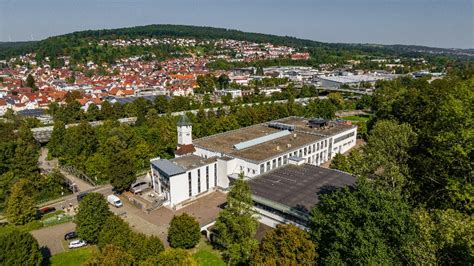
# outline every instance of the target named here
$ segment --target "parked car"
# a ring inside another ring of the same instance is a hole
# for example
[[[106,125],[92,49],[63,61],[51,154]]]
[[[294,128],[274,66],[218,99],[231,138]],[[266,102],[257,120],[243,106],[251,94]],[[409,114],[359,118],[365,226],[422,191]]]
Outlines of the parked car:
[[[39,209],[39,213],[41,216],[46,214],[49,213],[56,211],[56,208],[52,207],[44,207]]]
[[[69,243],[69,249],[77,248],[82,247],[87,245],[86,241],[82,240],[75,240]]]
[[[147,182],[143,181],[137,181],[131,185],[131,187],[130,191],[135,194],[139,193],[148,188],[149,188],[149,184]]]
[[[120,199],[120,197],[119,199],[116,195],[110,194],[112,195],[108,195],[107,198],[108,203],[118,208],[118,207],[122,207],[123,205],[123,204]]]
[[[76,238],[77,238],[77,233],[74,231],[70,231],[72,232],[69,232],[64,235],[64,239],[66,240],[70,240]]]
[[[79,202],[89,193],[85,192],[81,192],[83,193],[79,193],[77,196],[77,201]]]

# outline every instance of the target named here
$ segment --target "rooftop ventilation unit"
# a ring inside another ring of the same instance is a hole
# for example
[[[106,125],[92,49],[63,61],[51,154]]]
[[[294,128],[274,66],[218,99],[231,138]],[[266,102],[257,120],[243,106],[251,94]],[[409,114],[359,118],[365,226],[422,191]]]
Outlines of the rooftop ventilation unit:
[[[284,130],[275,133],[264,136],[236,144],[234,146],[235,149],[240,150],[253,146],[266,142],[274,140],[281,137],[287,136],[291,134],[288,130]]]
[[[278,122],[272,122],[268,124],[269,127],[278,129],[283,130],[294,131],[295,129],[295,125],[286,124]]]

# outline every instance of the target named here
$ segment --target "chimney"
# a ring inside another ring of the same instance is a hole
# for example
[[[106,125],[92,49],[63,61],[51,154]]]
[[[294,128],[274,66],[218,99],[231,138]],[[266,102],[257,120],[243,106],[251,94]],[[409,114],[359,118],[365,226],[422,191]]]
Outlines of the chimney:
[[[276,147],[277,152],[278,151],[280,151],[280,146],[278,144]]]

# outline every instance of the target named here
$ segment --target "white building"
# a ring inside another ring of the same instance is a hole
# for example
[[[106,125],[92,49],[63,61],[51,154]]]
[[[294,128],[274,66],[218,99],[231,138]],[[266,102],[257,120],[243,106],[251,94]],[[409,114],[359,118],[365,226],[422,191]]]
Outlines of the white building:
[[[290,158],[297,158],[309,164],[318,166],[331,159],[337,153],[344,153],[356,144],[357,127],[346,123],[316,119],[309,120],[297,117],[290,117],[239,129],[195,140],[192,140],[192,125],[184,115],[178,123],[178,145],[175,159],[169,160],[156,158],[151,161],[151,176],[154,190],[165,198],[165,205],[178,208],[182,204],[217,188],[227,190],[231,180],[237,178],[240,173],[244,174],[245,178],[252,178],[289,164]]]

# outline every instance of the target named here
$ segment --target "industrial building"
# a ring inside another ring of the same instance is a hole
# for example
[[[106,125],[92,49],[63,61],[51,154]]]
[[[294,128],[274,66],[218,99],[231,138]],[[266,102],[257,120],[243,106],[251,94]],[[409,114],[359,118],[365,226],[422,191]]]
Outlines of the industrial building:
[[[297,158],[291,156],[289,164],[248,181],[251,188],[255,208],[259,214],[260,222],[269,226],[274,227],[280,223],[290,223],[302,228],[307,228],[311,210],[319,201],[319,196],[333,191],[336,189],[346,187],[353,187],[356,180],[354,176],[337,170],[328,169],[305,163]]]
[[[227,190],[232,180],[237,178],[241,172],[249,180],[289,165],[294,160],[310,165],[317,166],[329,160],[338,153],[344,153],[356,144],[357,127],[343,121],[330,121],[322,119],[307,119],[299,117],[290,117],[226,132],[194,140],[192,138],[192,125],[186,116],[182,116],[177,124],[178,138],[178,146],[175,153],[177,157],[171,160],[156,158],[151,160],[151,175],[153,188],[164,200],[164,205],[174,208],[179,208],[184,204],[217,189]]]
[[[388,74],[384,75],[376,75],[370,74],[354,75],[351,73],[345,73],[344,75],[338,76],[320,76],[316,79],[321,83],[321,87],[340,88],[342,85],[346,85],[352,88],[359,88],[361,83],[369,83],[373,86],[377,81],[382,80],[389,80],[393,79],[397,77],[397,75]]]

